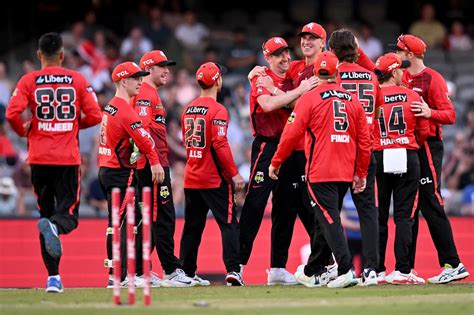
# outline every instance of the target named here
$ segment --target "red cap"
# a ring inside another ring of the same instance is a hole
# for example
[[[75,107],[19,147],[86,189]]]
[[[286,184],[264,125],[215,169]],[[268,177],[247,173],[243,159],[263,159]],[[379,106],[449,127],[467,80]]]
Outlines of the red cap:
[[[140,60],[140,66],[144,69],[147,67],[155,65],[162,66],[172,66],[176,65],[176,61],[168,60],[165,54],[160,50],[154,50],[145,53]]]
[[[322,77],[331,77],[337,74],[338,63],[338,59],[334,53],[328,51],[317,53],[314,63],[314,75]]]
[[[116,82],[129,77],[135,78],[149,75],[150,73],[146,71],[143,71],[136,63],[132,62],[125,62],[116,66],[113,71],[111,76],[113,81]]]
[[[301,37],[308,34],[313,36],[317,38],[320,38],[326,41],[326,32],[324,28],[321,25],[314,22],[307,23],[309,24],[304,25],[300,33],[297,35]]]
[[[213,85],[214,85],[217,80],[222,74],[222,67],[218,64],[212,62],[208,62],[203,64],[199,67],[199,68],[196,73],[196,80],[202,82],[205,86],[209,87]]]
[[[412,35],[400,35],[397,40],[397,44],[395,45],[392,44],[391,46],[398,50],[400,50],[410,52],[418,56],[421,56],[425,54],[426,50],[426,45],[423,40],[416,36]]]
[[[287,43],[283,38],[279,37],[273,37],[264,42],[264,43],[262,47],[264,56],[267,57],[271,55],[279,56],[285,49],[289,49],[290,48]]]
[[[406,68],[410,66],[410,62],[408,60],[404,60],[402,61],[396,54],[392,53],[387,53],[378,58],[375,64],[375,67],[374,72],[375,72],[377,76],[382,76],[386,74],[391,74],[395,69],[402,68]]]

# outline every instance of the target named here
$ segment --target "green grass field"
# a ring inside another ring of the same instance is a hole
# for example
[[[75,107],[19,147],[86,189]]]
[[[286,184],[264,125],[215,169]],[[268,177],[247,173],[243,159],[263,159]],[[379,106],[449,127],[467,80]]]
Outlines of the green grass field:
[[[141,289],[137,294],[137,302],[135,306],[114,306],[112,302],[112,291],[108,289],[66,289],[63,294],[46,294],[43,289],[26,289],[0,290],[0,314],[25,314],[29,315],[42,314],[54,315],[97,314],[263,314],[329,314],[333,315],[408,314],[452,314],[456,315],[467,314],[474,315],[474,283],[459,284],[411,286],[384,286],[365,288],[359,287],[337,290],[324,288],[318,289],[309,289],[301,286],[289,287],[250,286],[244,287],[229,287],[218,286],[177,289],[156,288],[152,293],[152,306],[143,307],[143,299]],[[127,296],[124,288],[122,298]]]

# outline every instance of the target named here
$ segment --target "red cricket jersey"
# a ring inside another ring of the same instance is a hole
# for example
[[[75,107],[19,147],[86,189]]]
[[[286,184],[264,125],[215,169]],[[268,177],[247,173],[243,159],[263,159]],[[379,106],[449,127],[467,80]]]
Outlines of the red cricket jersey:
[[[143,127],[152,137],[155,143],[155,151],[159,158],[160,164],[163,166],[169,166],[168,155],[169,150],[168,147],[166,135],[166,113],[156,88],[145,82],[143,82],[138,94],[132,101],[135,107],[135,109],[143,123]],[[145,166],[147,157],[143,156],[137,161],[137,168],[142,170]]]
[[[130,141],[130,137],[137,146],[142,154],[146,155],[151,165],[159,164],[158,157],[154,149],[155,143],[147,131],[143,127],[139,115],[134,111],[133,106],[120,97],[113,97],[105,107],[103,113],[100,131],[99,148],[99,166],[111,168],[135,168],[137,164],[130,164],[130,157],[133,151],[133,145]]]
[[[184,188],[218,188],[221,184],[222,178],[231,184],[233,178],[238,172],[227,139],[228,117],[228,113],[225,107],[212,98],[206,97],[199,97],[186,106],[181,119],[182,133],[187,154],[187,158],[185,170],[184,183]]]
[[[332,83],[321,85],[300,97],[286,125],[276,152],[272,160],[271,164],[276,167],[280,166],[291,153],[298,140],[306,134],[306,142],[305,153],[307,160],[306,168],[307,178],[310,183],[321,182],[352,182],[354,174],[362,178],[366,177],[370,159],[371,147],[369,131],[363,108],[352,94]]]
[[[374,132],[374,141],[373,145],[374,151],[381,151],[388,148],[405,148],[411,150],[419,150],[419,144],[422,144],[429,133],[429,122],[427,119],[415,116],[410,107],[411,103],[415,101],[420,101],[420,97],[414,92],[404,87],[392,85],[394,86],[381,87],[381,98],[384,100],[379,119],[375,121]]]
[[[456,118],[456,114],[449,96],[446,83],[443,77],[436,71],[430,68],[426,67],[419,74],[411,75],[406,69],[404,72],[403,81],[409,88],[418,93],[429,106],[431,108],[432,114],[429,120],[430,126],[430,137],[435,137],[441,140],[442,138],[442,124],[453,124]]]
[[[21,136],[27,136],[28,152],[28,162],[32,164],[61,165],[79,165],[81,161],[78,136],[79,129],[87,128],[100,123],[101,112],[94,91],[82,74],[59,66],[48,66],[41,70],[29,72],[20,79],[7,107],[6,117],[15,132]],[[28,106],[32,114],[31,124],[28,130],[23,126],[24,122],[20,115]]]
[[[254,137],[260,136],[265,137],[279,139],[283,130],[286,121],[290,113],[289,110],[282,108],[269,112],[264,112],[260,105],[258,103],[257,98],[262,95],[271,95],[271,92],[262,87],[257,87],[256,84],[259,76],[255,76],[251,81],[250,100],[250,107],[252,131]],[[292,89],[291,81],[278,76],[269,69],[265,69],[266,73],[271,77],[276,87],[283,91],[287,91]]]

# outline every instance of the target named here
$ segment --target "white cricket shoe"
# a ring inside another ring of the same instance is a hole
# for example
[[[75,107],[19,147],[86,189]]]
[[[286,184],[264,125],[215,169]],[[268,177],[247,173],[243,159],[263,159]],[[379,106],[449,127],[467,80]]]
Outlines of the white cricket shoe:
[[[377,281],[379,285],[385,284],[389,283],[387,281],[387,277],[385,271],[377,273]]]
[[[161,282],[161,286],[164,287],[191,287],[196,285],[197,284],[192,278],[188,277],[182,269],[178,268],[175,271],[168,275],[164,274],[164,278]]]
[[[210,281],[202,278],[196,274],[195,275],[193,278],[191,278],[196,284],[196,286],[210,286]]]
[[[303,264],[298,266],[296,271],[294,275],[297,282],[309,288],[321,287],[320,278],[320,276],[317,276],[313,275],[309,277],[305,275],[304,270],[305,265]]]
[[[227,286],[244,286],[244,284],[241,273],[239,272],[229,272],[226,277],[225,280]]]
[[[357,285],[359,282],[354,273],[351,269],[348,272],[344,274],[329,282],[327,285],[328,288],[345,288]]]
[[[334,264],[326,266],[325,267],[325,271],[320,275],[320,279],[321,285],[325,286],[326,285],[331,281],[336,279],[338,276],[338,265],[335,261]]]
[[[285,285],[294,285],[298,284],[294,275],[289,272],[284,268],[272,268],[269,270],[267,270],[268,275],[267,279],[268,281],[268,285],[278,285],[276,284]]]
[[[363,270],[361,277],[361,281],[360,285],[363,286],[370,286],[377,285],[378,283],[378,278],[377,274],[375,270],[370,268],[367,268]]]
[[[454,268],[449,264],[445,264],[442,270],[442,271],[439,275],[432,277],[428,279],[428,282],[434,284],[443,284],[448,283],[452,281],[456,281],[461,280],[468,277],[470,274],[462,263],[459,263],[458,267]]]
[[[399,285],[397,284],[413,284],[415,285],[420,284],[424,284],[425,280],[422,278],[417,276],[417,272],[412,269],[410,273],[408,274],[401,273],[401,272],[396,270],[389,276],[391,277],[386,279],[388,283]]]

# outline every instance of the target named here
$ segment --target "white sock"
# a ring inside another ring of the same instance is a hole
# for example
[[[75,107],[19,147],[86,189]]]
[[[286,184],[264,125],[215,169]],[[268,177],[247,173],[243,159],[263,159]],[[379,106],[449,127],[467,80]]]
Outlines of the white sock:
[[[48,279],[53,278],[60,281],[61,279],[60,275],[52,275],[54,276],[49,276]]]

